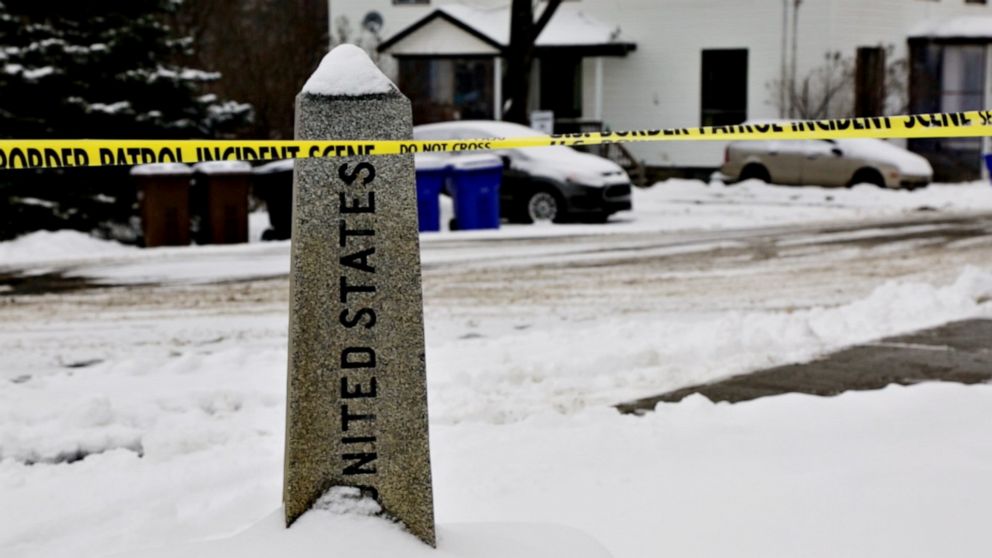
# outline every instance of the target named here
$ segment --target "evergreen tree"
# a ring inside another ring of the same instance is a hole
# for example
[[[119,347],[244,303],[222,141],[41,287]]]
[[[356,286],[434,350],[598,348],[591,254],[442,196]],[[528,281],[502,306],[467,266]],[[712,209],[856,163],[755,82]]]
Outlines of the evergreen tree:
[[[0,0],[0,136],[23,139],[65,138],[174,139],[217,137],[247,122],[251,107],[202,94],[202,86],[221,77],[217,74],[176,65],[176,61],[192,54],[192,39],[175,36],[168,22],[179,6],[181,0]],[[8,171],[0,176],[0,205],[8,198],[7,218],[0,217],[0,237],[11,237],[27,228],[96,228],[109,219],[129,216],[133,199],[124,169],[80,171]]]

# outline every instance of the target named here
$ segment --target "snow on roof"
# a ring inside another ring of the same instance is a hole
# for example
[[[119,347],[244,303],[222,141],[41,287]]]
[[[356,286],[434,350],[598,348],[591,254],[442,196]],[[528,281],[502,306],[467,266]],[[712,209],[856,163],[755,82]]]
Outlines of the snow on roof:
[[[920,25],[911,33],[909,37],[930,38],[971,38],[992,39],[992,16],[968,16],[939,21],[933,21]]]
[[[508,7],[482,8],[456,4],[438,6],[437,10],[446,14],[458,20],[500,44],[507,45],[509,41]]]
[[[399,90],[378,68],[362,48],[349,44],[342,44],[325,55],[318,68],[305,84],[302,91],[309,94],[328,96],[355,96],[392,93]]]
[[[537,46],[551,46],[594,45],[621,42],[620,37],[621,30],[619,26],[612,26],[601,22],[587,15],[575,6],[563,4],[536,41]]]
[[[586,15],[578,6],[563,2],[536,41],[537,46],[569,46],[598,45],[625,42],[621,39],[619,27],[606,24]],[[437,7],[437,10],[461,22],[503,46],[509,45],[509,30],[510,6],[482,8],[458,4],[448,4]]]

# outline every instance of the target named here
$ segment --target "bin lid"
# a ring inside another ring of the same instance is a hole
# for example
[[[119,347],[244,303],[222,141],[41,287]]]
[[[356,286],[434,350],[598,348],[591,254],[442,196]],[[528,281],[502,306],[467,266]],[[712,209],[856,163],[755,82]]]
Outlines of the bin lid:
[[[154,163],[150,164],[138,165],[131,168],[130,173],[133,176],[177,175],[182,176],[189,175],[193,172],[190,166],[182,163]]]
[[[417,154],[414,156],[415,166],[416,170],[423,170],[428,171],[443,170],[451,165],[451,158],[443,156],[431,154]]]
[[[267,163],[254,168],[253,171],[256,174],[267,174],[283,172],[292,172],[294,169],[294,159],[288,159],[286,160],[280,160]]]
[[[243,161],[206,161],[198,163],[193,166],[193,170],[198,173],[210,175],[229,174],[243,174],[250,173],[252,170],[250,163]]]
[[[499,156],[488,154],[468,154],[456,156],[452,158],[452,167],[456,170],[480,170],[498,168],[503,168],[503,161]]]

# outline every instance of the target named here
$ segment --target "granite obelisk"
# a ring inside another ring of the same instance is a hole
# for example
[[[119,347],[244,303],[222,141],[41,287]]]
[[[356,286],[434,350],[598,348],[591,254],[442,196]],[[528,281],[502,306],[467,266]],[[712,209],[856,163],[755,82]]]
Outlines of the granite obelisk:
[[[409,531],[430,545],[435,545],[432,488],[429,450],[422,297],[413,155],[374,156],[374,148],[362,148],[342,158],[300,159],[295,162],[292,247],[284,501],[287,526],[304,514],[323,493],[335,486],[357,487],[378,500],[385,512],[405,525]],[[360,48],[341,45],[328,54],[297,98],[296,137],[301,140],[400,140],[412,138],[411,105]]]

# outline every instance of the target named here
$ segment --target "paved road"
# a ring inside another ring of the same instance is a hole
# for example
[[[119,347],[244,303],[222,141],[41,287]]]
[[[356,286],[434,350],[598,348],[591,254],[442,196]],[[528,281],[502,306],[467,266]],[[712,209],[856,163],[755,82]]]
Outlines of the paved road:
[[[664,314],[785,311],[844,304],[865,298],[882,283],[891,280],[946,284],[954,281],[965,267],[992,261],[992,216],[940,217],[922,214],[898,220],[731,231],[625,235],[506,242],[499,253],[465,254],[473,248],[452,243],[425,247],[425,299],[430,313],[440,318],[499,317],[523,319],[528,314],[541,313],[553,316],[566,306],[590,321],[633,314]],[[431,308],[444,308],[444,312],[431,312]]]
[[[943,285],[955,279],[963,267],[992,261],[992,214],[949,215],[921,212],[896,219],[735,230],[666,232],[628,232],[589,234],[478,239],[438,237],[423,242],[424,291],[428,310],[443,309],[439,317],[506,316],[516,313],[556,313],[563,307],[580,310],[589,319],[635,313],[722,311],[784,311],[845,303],[865,297],[884,280],[911,280]],[[286,301],[289,243],[226,247],[141,251],[117,257],[23,270],[0,268],[0,301],[29,295],[77,292],[98,287],[109,298],[139,298],[143,304],[159,297],[147,294],[158,288],[182,287],[184,297],[223,298],[227,291],[241,292],[249,284],[256,296],[274,304]]]

